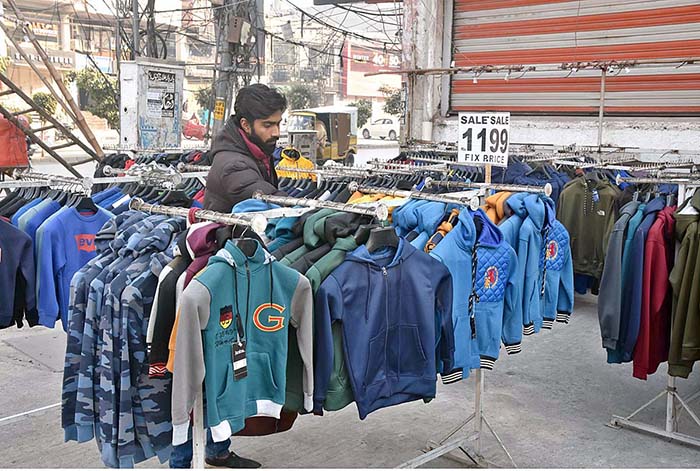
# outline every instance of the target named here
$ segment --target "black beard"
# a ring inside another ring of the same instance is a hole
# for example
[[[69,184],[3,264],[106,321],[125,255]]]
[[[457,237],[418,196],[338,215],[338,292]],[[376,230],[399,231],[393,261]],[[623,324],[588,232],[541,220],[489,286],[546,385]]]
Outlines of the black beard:
[[[266,143],[256,134],[254,130],[252,130],[249,136],[250,140],[259,147],[269,156],[272,155],[276,147],[277,140],[270,142]]]

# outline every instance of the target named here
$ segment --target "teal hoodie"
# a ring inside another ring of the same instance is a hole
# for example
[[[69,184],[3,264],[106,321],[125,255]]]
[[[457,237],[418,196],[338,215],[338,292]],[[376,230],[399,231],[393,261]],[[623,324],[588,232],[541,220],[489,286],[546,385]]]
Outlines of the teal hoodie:
[[[178,322],[173,378],[172,402],[173,446],[187,442],[189,414],[204,381],[207,409],[205,426],[210,427],[214,441],[222,441],[244,428],[246,418],[257,415],[279,418],[285,398],[289,325],[295,328],[297,341],[304,366],[303,377],[304,403],[307,410],[312,409],[313,379],[313,320],[311,288],[307,278],[275,261],[257,242],[254,254],[248,258],[231,240],[211,259],[206,268],[199,273],[183,292]],[[246,344],[247,377],[234,379],[233,345],[242,337]],[[240,332],[237,326],[239,314],[243,328]]]

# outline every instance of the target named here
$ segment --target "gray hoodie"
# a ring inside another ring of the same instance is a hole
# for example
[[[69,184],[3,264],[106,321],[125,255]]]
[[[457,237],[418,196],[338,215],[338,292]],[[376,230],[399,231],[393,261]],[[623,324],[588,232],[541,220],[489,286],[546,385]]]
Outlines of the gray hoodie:
[[[615,224],[609,240],[605,263],[600,285],[600,292],[598,298],[598,314],[601,331],[603,348],[616,349],[619,338],[622,304],[622,260],[626,229],[631,218],[636,213],[640,203],[632,200],[620,209],[620,215]]]

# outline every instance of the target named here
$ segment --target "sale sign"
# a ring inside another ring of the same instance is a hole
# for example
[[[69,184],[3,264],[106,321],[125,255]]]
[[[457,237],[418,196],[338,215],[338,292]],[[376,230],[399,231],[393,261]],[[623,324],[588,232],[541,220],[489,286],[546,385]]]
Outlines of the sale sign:
[[[509,132],[510,126],[510,112],[501,112],[499,113],[459,113],[459,122],[458,162],[471,164],[479,166],[492,165],[503,167],[507,167],[508,163]]]

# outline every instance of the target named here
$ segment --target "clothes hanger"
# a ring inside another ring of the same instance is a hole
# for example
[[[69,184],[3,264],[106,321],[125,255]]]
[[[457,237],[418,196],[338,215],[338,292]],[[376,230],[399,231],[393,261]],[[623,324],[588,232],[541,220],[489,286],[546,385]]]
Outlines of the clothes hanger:
[[[398,248],[400,240],[393,226],[388,226],[382,227],[376,227],[370,230],[366,245],[367,250],[371,253],[385,247]]]

